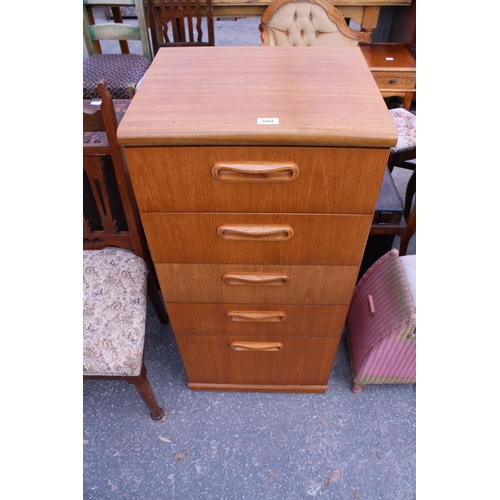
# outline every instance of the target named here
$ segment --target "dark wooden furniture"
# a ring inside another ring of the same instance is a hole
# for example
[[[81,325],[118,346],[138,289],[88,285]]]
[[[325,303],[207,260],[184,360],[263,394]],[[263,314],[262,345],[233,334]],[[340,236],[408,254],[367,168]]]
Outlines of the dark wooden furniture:
[[[160,47],[189,46],[215,46],[212,6],[212,0],[162,0],[147,0],[147,6],[153,49],[155,56]],[[206,33],[204,36],[202,25],[202,18],[206,24]]]
[[[148,294],[155,311],[162,323],[168,323],[168,318],[155,270],[147,244],[124,158],[122,149],[116,140],[116,129],[130,104],[131,100],[114,100],[110,103],[104,100],[101,105],[97,105],[102,99],[83,101],[83,121],[84,131],[83,144],[84,166],[83,208],[84,212],[84,249],[98,249],[110,244],[124,248],[130,248],[145,261],[148,267]],[[109,112],[113,110],[114,118]]]
[[[380,258],[389,251],[393,247],[395,236],[400,236],[405,232],[406,224],[404,214],[404,206],[388,168],[386,168],[376,205],[371,227],[359,273],[358,279]]]
[[[407,221],[405,231],[402,233],[400,243],[400,255],[402,256],[406,255],[410,239],[416,233],[416,168],[408,181],[405,197],[404,216]]]
[[[341,11],[345,18],[353,21],[360,25],[362,30],[370,34],[374,32],[378,22],[381,6],[410,6],[413,0],[336,0],[333,4]],[[231,18],[255,16],[261,17],[264,12],[272,0],[212,0],[213,13],[216,18],[221,17],[227,17]],[[154,0],[156,6],[160,0]]]
[[[388,161],[388,167],[392,173],[394,167],[404,168],[408,170],[416,170],[416,145],[415,148],[408,149],[403,151],[391,151]]]
[[[393,121],[358,47],[220,47],[160,49],[117,133],[125,152],[144,227],[191,390],[325,392],[359,270],[389,152],[397,139]]]
[[[413,95],[416,91],[416,62],[406,47],[400,43],[373,43],[360,46],[367,63],[380,90],[383,97],[390,97],[397,96],[405,98],[403,106],[406,110],[410,109]]]
[[[387,36],[383,41],[388,42],[403,43],[413,57],[416,59],[416,6],[417,0],[412,0],[409,5],[393,7]]]
[[[122,154],[122,150],[116,139],[117,120],[112,98],[102,82],[98,86],[102,101],[100,105],[93,100],[83,102],[83,130],[89,134],[84,136],[83,153],[84,185],[83,222],[83,248],[87,251],[99,250],[108,247],[115,247],[131,250],[149,265],[148,282],[149,294],[160,320],[165,323],[169,320],[160,295],[155,272],[150,258]],[[160,420],[167,414],[159,407],[146,375],[146,368],[143,361],[140,374],[136,376],[93,376],[85,375],[84,378],[124,379],[129,383],[134,385],[150,410],[153,419]],[[122,103],[117,103],[122,115],[126,106]],[[96,328],[94,335],[100,335],[100,329]]]

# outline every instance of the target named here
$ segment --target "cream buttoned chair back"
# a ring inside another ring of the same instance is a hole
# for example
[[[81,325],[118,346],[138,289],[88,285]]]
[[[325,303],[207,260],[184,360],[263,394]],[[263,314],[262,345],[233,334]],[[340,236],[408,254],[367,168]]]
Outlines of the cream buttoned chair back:
[[[359,42],[371,43],[371,37],[369,33],[353,30],[347,24],[341,12],[332,5],[329,0],[273,0],[263,14],[259,28],[261,32],[262,45],[275,46],[357,46]]]

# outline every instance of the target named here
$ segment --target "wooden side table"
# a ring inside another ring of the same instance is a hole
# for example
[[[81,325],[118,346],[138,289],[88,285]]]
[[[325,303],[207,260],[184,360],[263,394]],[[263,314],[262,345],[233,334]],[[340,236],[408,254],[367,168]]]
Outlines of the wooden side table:
[[[404,108],[409,111],[414,91],[416,93],[416,62],[410,53],[403,44],[397,43],[374,43],[359,46],[371,71],[377,85],[380,90],[383,97],[399,96],[404,98]]]

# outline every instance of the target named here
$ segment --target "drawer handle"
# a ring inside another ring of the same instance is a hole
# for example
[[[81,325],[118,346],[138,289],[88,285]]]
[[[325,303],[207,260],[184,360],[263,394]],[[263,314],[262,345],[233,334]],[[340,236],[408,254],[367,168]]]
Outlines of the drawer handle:
[[[280,322],[286,320],[287,316],[284,312],[280,311],[230,311],[226,313],[226,318],[232,321],[239,322]]]
[[[233,163],[218,162],[212,166],[212,174],[217,180],[225,182],[289,182],[295,180],[299,174],[299,167],[294,163],[277,163],[253,162],[231,162]]]
[[[233,342],[229,345],[233,350],[240,351],[268,352],[281,351],[284,347],[283,343],[277,342]]]
[[[220,238],[226,240],[251,241],[286,241],[292,238],[294,234],[294,230],[290,226],[284,225],[223,225],[218,227],[217,233]]]
[[[256,285],[277,286],[281,286],[287,284],[291,278],[285,274],[261,273],[263,274],[241,273],[227,273],[222,276],[223,282],[229,285]]]
[[[392,78],[389,82],[391,84],[395,84],[397,82],[396,78]]]

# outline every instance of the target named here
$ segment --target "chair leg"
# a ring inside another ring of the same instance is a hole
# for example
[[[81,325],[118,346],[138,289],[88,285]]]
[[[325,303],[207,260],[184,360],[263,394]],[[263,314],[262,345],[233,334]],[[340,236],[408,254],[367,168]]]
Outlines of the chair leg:
[[[407,250],[410,239],[415,234],[416,230],[416,201],[414,207],[406,224],[406,227],[404,232],[401,236],[400,244],[399,255],[402,256],[406,255]]]
[[[164,301],[162,299],[159,288],[152,273],[148,273],[148,294],[152,304],[158,317],[162,323],[167,324],[169,320]]]
[[[415,169],[408,181],[405,198],[404,212],[403,214],[406,221],[406,227],[403,234],[401,235],[399,252],[401,256],[406,255],[409,242],[411,238],[416,232],[416,197],[412,208],[412,204],[413,200],[416,195],[416,169]]]
[[[146,368],[144,364],[142,366],[141,372],[138,376],[132,377],[125,377],[129,384],[133,384],[150,411],[152,420],[156,420],[164,421],[169,414],[159,407],[158,403],[146,375]]]
[[[416,192],[416,170],[414,170],[411,175],[407,183],[404,206],[404,212],[403,214],[406,221],[410,218],[410,213],[413,200],[414,196]]]

